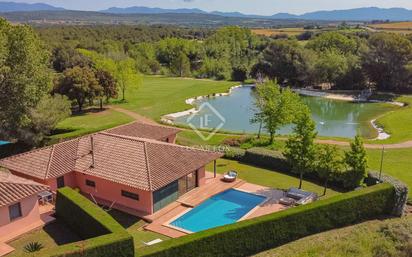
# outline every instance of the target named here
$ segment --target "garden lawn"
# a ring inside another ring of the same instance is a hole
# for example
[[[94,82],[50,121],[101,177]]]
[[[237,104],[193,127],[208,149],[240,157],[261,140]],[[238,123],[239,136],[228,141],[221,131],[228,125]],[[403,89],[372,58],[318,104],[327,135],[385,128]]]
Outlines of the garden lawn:
[[[152,241],[156,239],[160,239],[164,241],[171,239],[163,235],[148,231],[145,231],[143,228],[147,223],[143,220],[139,218],[132,215],[127,214],[123,212],[115,210],[111,210],[109,213],[116,221],[124,227],[133,238],[136,251],[140,248],[145,246],[144,242],[148,242]]]
[[[385,150],[384,157],[383,168],[383,172],[394,177],[399,179],[408,185],[409,189],[409,199],[412,199],[412,148],[407,149],[395,149]],[[376,171],[380,171],[381,155],[381,150],[374,150],[368,149],[367,152],[368,154],[369,168]]]
[[[101,112],[90,112],[79,115],[74,115],[70,117],[59,123],[56,129],[54,134],[50,138],[52,142],[60,139],[64,139],[78,137],[84,135],[107,129],[120,125],[128,123],[133,121],[133,119],[125,114],[116,111],[110,110],[106,110]]]
[[[8,244],[16,250],[6,257],[18,257],[35,256],[31,253],[25,253],[24,247],[28,244],[33,242],[37,242],[42,244],[44,248],[42,250],[46,251],[58,246],[79,241],[82,239],[73,233],[64,223],[57,221],[47,225],[44,228],[35,230],[31,232],[25,234],[16,240]]]
[[[404,142],[405,141],[412,140],[412,96],[402,96],[395,101],[403,102],[408,104],[408,106],[395,110],[397,111],[390,112],[377,120],[377,123],[384,128],[384,130],[390,134],[391,136],[388,140],[379,141],[380,144],[384,144]],[[373,142],[377,143],[376,141]]]
[[[299,187],[299,178],[279,172],[266,169],[245,164],[235,161],[223,159],[219,159],[217,162],[217,169],[218,173],[222,174],[233,169],[239,173],[239,177],[247,182],[254,184],[265,186],[278,189],[288,189],[292,187]],[[307,191],[315,192],[322,196],[323,192],[323,186],[307,181],[303,181],[303,189]],[[328,189],[326,197],[331,197],[340,193],[331,189]],[[213,164],[211,164],[207,167],[209,171],[213,169]]]
[[[142,85],[139,87],[131,87],[127,89],[126,96],[127,103],[121,103],[120,106],[138,113],[155,120],[160,120],[160,117],[166,114],[178,112],[193,108],[193,106],[185,104],[185,100],[194,97],[226,92],[233,86],[238,85],[238,82],[224,82],[209,80],[201,80],[181,78],[171,78],[156,76],[144,76]]]
[[[375,220],[344,228],[330,231],[307,237],[256,255],[253,257],[321,257],[325,256],[332,257],[359,257],[396,256],[400,257],[405,256],[411,256],[412,252],[410,235],[412,232],[412,216],[407,217],[381,221]]]

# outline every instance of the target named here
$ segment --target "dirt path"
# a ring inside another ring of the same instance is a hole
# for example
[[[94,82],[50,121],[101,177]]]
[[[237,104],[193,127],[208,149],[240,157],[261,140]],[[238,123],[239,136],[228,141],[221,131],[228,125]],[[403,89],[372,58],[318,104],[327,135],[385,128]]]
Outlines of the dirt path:
[[[149,124],[157,124],[156,122],[151,119],[137,113],[120,107],[111,105],[113,106],[111,106],[107,107],[113,110],[124,114],[129,116],[137,121]]]
[[[137,113],[117,106],[110,106],[109,108],[115,111],[120,112],[129,116],[133,118],[137,121],[138,121],[150,124],[157,124],[156,122],[151,119],[141,115]],[[365,148],[370,149],[382,149],[383,145],[386,149],[399,149],[412,148],[412,141],[408,141],[404,142],[395,144],[364,144]],[[326,144],[342,146],[350,146],[349,142],[345,142],[333,140],[323,140],[319,139],[315,142],[321,144]],[[235,136],[240,136],[237,134],[226,134],[224,135]],[[186,130],[192,130],[190,129],[181,128],[179,129]],[[279,139],[283,140],[286,138],[280,138]]]
[[[404,142],[395,144],[364,144],[365,148],[370,149],[382,149],[382,147],[385,147],[385,149],[399,149],[412,148],[412,141],[408,141]],[[329,144],[341,146],[349,146],[349,144],[348,142],[344,142],[332,140],[316,140],[317,143],[324,144]]]

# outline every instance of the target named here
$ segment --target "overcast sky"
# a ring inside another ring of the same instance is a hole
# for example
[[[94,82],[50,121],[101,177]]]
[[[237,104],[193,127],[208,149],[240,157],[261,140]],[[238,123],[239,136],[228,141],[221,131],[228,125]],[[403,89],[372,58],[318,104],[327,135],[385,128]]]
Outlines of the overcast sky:
[[[13,1],[31,3],[42,2],[68,9],[83,10],[100,10],[115,6],[116,7],[143,6],[169,8],[198,8],[209,11],[237,11],[249,14],[254,14],[271,15],[280,12],[285,12],[297,14],[301,14],[307,12],[321,10],[328,10],[345,9],[374,6],[387,8],[392,7],[402,7],[412,9],[412,0],[343,0],[339,1],[331,0],[15,0]]]

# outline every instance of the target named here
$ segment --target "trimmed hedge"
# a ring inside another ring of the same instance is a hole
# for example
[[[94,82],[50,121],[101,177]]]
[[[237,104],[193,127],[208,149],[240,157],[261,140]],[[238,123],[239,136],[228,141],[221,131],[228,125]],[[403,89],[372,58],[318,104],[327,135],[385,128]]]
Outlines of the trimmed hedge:
[[[240,148],[232,147],[228,147],[225,149],[225,153],[224,158],[232,160],[241,161],[242,161],[246,153],[246,150]]]
[[[408,199],[409,191],[408,187],[406,184],[399,180],[395,178],[385,174],[382,174],[381,178],[381,181],[379,181],[379,173],[377,172],[370,172],[369,171],[368,176],[365,180],[365,182],[369,185],[367,186],[375,185],[381,182],[386,183],[388,183],[394,186],[395,190],[395,196],[394,207],[392,213],[393,216],[397,216],[399,217],[403,216],[406,212],[406,207]]]
[[[242,160],[243,162],[271,169],[273,169],[284,172],[290,172],[291,168],[286,159],[281,152],[270,150],[263,148],[252,148],[247,150]]]
[[[301,206],[250,220],[193,234],[180,238],[163,242],[157,245],[143,249],[136,254],[137,257],[229,257],[247,256],[317,233],[349,225],[390,214],[393,208],[395,190],[391,184],[381,184],[344,194],[307,205]]]
[[[86,240],[61,246],[47,254],[42,253],[42,256],[59,257],[101,257],[105,256],[128,257],[134,256],[134,244],[132,236],[116,221],[110,215],[83,196],[72,189],[66,187],[58,190],[56,204],[56,214],[58,218],[63,220],[71,229]]]

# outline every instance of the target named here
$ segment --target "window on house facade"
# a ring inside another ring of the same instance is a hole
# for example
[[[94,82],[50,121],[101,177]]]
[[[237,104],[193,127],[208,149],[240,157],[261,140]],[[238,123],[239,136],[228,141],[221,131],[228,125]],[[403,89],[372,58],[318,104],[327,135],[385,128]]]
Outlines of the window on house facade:
[[[65,183],[64,176],[60,177],[58,177],[57,180],[57,188],[61,188],[65,187]]]
[[[20,203],[16,203],[16,204],[9,206],[9,213],[10,221],[12,221],[21,217],[22,217],[21,203],[20,205]]]
[[[135,200],[137,200],[138,202],[139,198],[139,195],[135,193],[130,192],[122,190],[121,193],[122,196],[128,198]]]
[[[86,180],[86,182],[85,182],[87,186],[95,188],[96,186],[96,185],[95,181],[90,180]]]

